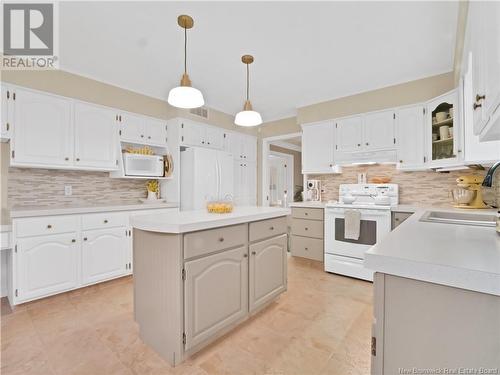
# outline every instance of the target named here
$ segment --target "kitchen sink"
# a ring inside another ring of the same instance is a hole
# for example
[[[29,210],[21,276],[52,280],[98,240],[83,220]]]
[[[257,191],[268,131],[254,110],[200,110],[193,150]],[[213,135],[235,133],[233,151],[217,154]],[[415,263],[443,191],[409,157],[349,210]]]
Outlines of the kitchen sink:
[[[478,214],[462,212],[453,212],[431,211],[426,211],[419,221],[426,222],[443,223],[454,224],[478,226],[496,227],[496,216],[492,214],[488,213],[482,214]]]

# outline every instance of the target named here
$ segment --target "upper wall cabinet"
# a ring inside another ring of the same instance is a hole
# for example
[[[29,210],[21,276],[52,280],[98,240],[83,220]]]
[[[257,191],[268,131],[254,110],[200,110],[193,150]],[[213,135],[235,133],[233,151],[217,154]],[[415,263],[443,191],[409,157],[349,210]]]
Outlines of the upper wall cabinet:
[[[332,168],[334,164],[334,125],[332,121],[328,121],[324,122],[302,126],[302,173],[304,174],[327,173],[332,172]]]
[[[235,132],[225,132],[224,135],[224,150],[233,154],[233,158],[236,160],[239,160],[243,162],[256,162],[257,158],[257,139],[253,136]]]
[[[118,163],[117,153],[118,133],[116,118],[116,112],[108,108],[81,102],[75,102],[74,113],[74,134],[75,144],[74,157],[75,165],[84,167],[107,168],[111,169],[115,168]]]
[[[396,110],[396,129],[397,149],[398,169],[408,170],[423,169],[426,161],[424,153],[425,110],[425,105],[418,105],[400,108]]]
[[[460,121],[460,110],[458,106],[458,91],[454,90],[427,103],[426,114],[426,129],[427,159],[431,167],[443,166],[460,163],[463,159],[463,151],[461,145],[462,140],[461,137],[462,131]]]
[[[127,112],[122,112],[117,115],[117,119],[120,124],[120,139],[125,142],[164,147],[167,142],[167,129],[165,121]]]
[[[73,165],[73,159],[72,108],[72,101],[66,98],[25,89],[18,88],[13,92],[15,96],[13,121],[14,127],[14,135],[11,147],[11,166],[50,166],[63,167]]]
[[[363,128],[364,130],[363,138],[365,150],[381,150],[393,148],[395,147],[396,140],[394,136],[395,113],[392,111],[386,111],[370,113],[364,116],[364,124]]]
[[[479,136],[481,141],[500,140],[500,2],[469,2],[468,23],[466,31],[469,46],[469,50],[472,54],[473,64],[472,78],[473,82],[472,98],[474,113],[474,133]]]
[[[224,132],[222,129],[184,119],[181,122],[181,145],[188,146],[192,146],[205,147],[217,149],[223,149],[224,145]]]
[[[338,120],[335,124],[336,131],[335,134],[335,149],[337,153],[360,151],[363,147],[363,116],[353,116],[355,117],[346,118]]]

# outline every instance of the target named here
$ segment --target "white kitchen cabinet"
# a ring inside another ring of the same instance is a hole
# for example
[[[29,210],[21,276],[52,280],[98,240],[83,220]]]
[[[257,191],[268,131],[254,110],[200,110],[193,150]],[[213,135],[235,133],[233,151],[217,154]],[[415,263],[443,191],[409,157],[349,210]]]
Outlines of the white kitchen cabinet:
[[[283,235],[249,245],[249,250],[250,254],[249,273],[249,310],[254,311],[268,302],[284,291],[286,290],[287,280],[286,264],[287,242],[287,234]]]
[[[326,173],[331,172],[334,162],[334,125],[332,121],[327,121],[325,122],[307,125],[302,126],[302,174],[313,173]]]
[[[185,270],[184,297],[184,320],[186,339],[185,349],[188,350],[205,341],[224,328],[244,318],[248,311],[248,254],[246,245],[238,248],[211,255],[195,260],[186,262],[184,266]]]
[[[74,155],[74,161],[76,166],[84,167],[99,168],[110,170],[116,169],[118,164],[117,154],[118,144],[118,125],[116,119],[116,113],[111,109],[82,102],[76,102],[74,109],[74,140],[75,144]]]
[[[11,137],[12,123],[13,125],[12,119],[14,112],[14,102],[12,94],[12,89],[7,85],[1,82],[1,95],[0,128],[0,141],[8,141]]]
[[[144,116],[126,112],[120,112],[118,115],[118,120],[120,123],[121,136],[121,140],[124,141],[134,143],[142,143],[146,142],[145,125],[146,120]]]
[[[82,231],[82,283],[85,285],[90,284],[124,275],[128,269],[128,251],[127,242],[128,230],[125,226],[116,228]]]
[[[249,162],[255,162],[257,159],[257,141],[256,137],[236,132],[232,132],[226,135],[228,139],[228,146],[224,146],[228,151],[233,154],[234,159]]]
[[[150,118],[146,118],[146,129],[145,133],[146,137],[146,141],[149,143],[155,144],[163,146],[166,145],[167,139],[167,132],[166,121],[158,119]]]
[[[257,193],[257,170],[256,163],[239,160],[234,160],[233,180],[234,184],[234,200],[237,205],[244,206],[249,206],[256,205],[257,201],[256,197]]]
[[[79,246],[77,232],[70,233],[22,238],[17,241],[17,257],[16,288],[14,292],[17,299],[18,303],[50,295],[75,288],[78,284]]]
[[[14,135],[11,147],[11,166],[54,166],[58,167],[71,166],[73,162],[72,105],[72,101],[66,98],[25,89],[16,88],[12,95],[16,96],[14,107]]]
[[[355,116],[351,117],[337,120],[335,126],[336,130],[335,135],[335,140],[336,144],[335,151],[336,153],[349,152],[360,151],[363,147],[363,116]]]
[[[424,143],[425,119],[425,107],[422,105],[416,105],[397,109],[396,114],[396,128],[397,150],[398,169],[406,170],[423,169],[425,164],[424,153],[425,148]]]
[[[215,127],[211,126],[207,126],[205,130],[205,146],[216,149],[222,150],[224,146],[224,131],[220,128]]]
[[[394,148],[396,142],[394,134],[395,122],[395,114],[393,110],[387,111],[375,112],[364,115],[363,134],[363,147],[366,151],[387,149]]]
[[[480,136],[480,141],[500,140],[500,3],[494,2],[473,2],[469,3],[468,22],[466,32],[473,60],[473,87],[472,98],[474,109],[474,133]]]
[[[426,112],[426,133],[425,137],[426,151],[426,159],[429,163],[429,167],[443,167],[463,162],[461,115],[460,108],[458,105],[458,94],[457,89],[433,99],[427,103]],[[447,117],[443,119],[437,119],[439,113],[443,114]],[[448,128],[448,132],[444,131]]]
[[[224,131],[219,128],[199,123],[189,120],[181,120],[181,145],[192,146],[205,147],[217,149],[224,149]]]

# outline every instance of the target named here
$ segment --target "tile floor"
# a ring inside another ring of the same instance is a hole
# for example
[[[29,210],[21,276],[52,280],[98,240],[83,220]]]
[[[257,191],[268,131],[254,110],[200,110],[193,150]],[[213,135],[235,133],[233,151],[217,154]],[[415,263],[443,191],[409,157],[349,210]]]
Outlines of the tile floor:
[[[67,293],[19,306],[12,311],[4,299],[2,303],[1,330],[1,374],[46,375],[56,374],[67,375],[136,374],[141,375],[158,374],[199,375],[218,374],[327,375],[369,374],[370,355],[372,283],[324,273],[320,263],[290,257],[288,291],[270,306],[178,367],[172,368],[142,342],[138,335],[138,328],[133,319],[133,297],[132,278],[128,277]]]

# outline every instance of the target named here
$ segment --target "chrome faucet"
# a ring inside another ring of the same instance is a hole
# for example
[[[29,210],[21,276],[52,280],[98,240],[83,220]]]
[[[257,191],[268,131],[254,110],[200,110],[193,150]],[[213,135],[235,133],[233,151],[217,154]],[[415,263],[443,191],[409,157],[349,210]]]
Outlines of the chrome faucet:
[[[485,187],[492,187],[494,178],[494,175],[497,168],[500,167],[500,161],[498,161],[489,169],[483,181],[482,186]]]

